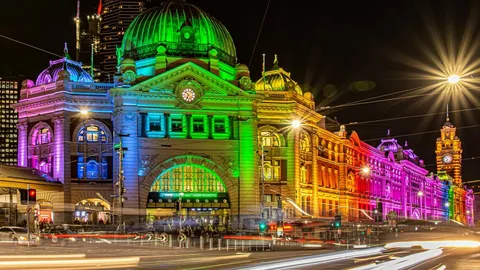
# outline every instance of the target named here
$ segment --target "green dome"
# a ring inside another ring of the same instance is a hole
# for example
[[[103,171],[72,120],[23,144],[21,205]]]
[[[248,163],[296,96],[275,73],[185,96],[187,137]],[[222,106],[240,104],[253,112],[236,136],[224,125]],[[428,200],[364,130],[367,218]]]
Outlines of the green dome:
[[[126,31],[123,39],[121,51],[123,58],[132,58],[136,60],[152,57],[156,55],[158,46],[163,46],[166,50],[161,49],[159,52],[165,52],[166,55],[176,55],[190,57],[203,56],[207,56],[212,49],[216,50],[219,59],[233,66],[236,64],[236,50],[232,37],[222,23],[207,13],[195,6],[181,1],[170,1],[150,9],[137,16]]]

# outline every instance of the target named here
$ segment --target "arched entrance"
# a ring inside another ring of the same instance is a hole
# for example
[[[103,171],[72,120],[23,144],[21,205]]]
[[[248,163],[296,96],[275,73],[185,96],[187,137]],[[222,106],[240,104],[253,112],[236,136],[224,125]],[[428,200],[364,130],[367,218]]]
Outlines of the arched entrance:
[[[148,193],[147,204],[147,219],[153,226],[167,226],[170,228],[180,226],[180,220],[183,226],[199,226],[216,228],[221,231],[226,229],[229,224],[230,216],[230,202],[225,183],[214,171],[203,165],[187,162],[186,163],[174,165],[162,172],[153,182]]]
[[[75,205],[74,222],[80,224],[104,224],[111,223],[110,207],[109,203],[101,199],[95,198],[86,199],[79,202]]]

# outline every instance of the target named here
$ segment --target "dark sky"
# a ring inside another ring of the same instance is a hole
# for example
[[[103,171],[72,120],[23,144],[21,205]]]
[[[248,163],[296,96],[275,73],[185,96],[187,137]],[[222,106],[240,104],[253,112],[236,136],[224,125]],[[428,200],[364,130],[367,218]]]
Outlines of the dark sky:
[[[438,1],[404,0],[374,1],[292,1],[272,0],[270,4],[262,32],[250,68],[253,79],[260,78],[262,53],[266,54],[268,69],[271,65],[275,53],[279,55],[280,66],[292,73],[292,78],[302,85],[304,89],[314,93],[317,104],[333,106],[421,86],[432,85],[435,81],[411,80],[419,70],[401,63],[407,57],[423,61],[428,65],[433,66],[426,56],[427,52],[436,53],[426,22],[429,18],[437,24],[440,35],[447,36],[447,26],[452,26],[454,41],[460,42],[468,20],[473,20],[476,27],[480,20],[470,18],[468,13],[480,14],[477,1],[460,0]],[[0,34],[8,36],[56,53],[61,54],[64,42],[69,42],[70,54],[74,54],[74,32],[75,0],[23,0],[19,1],[3,1],[0,11]],[[468,89],[472,94],[467,102],[454,102],[443,96],[437,95],[347,107],[320,112],[337,119],[341,124],[422,114],[443,112],[448,101],[452,110],[458,110],[478,107],[479,94],[478,89]],[[239,62],[249,64],[257,35],[268,0],[227,1],[223,0],[189,0],[224,23],[235,40]],[[428,117],[346,126],[349,131],[356,130],[362,140],[368,140],[384,137],[390,128],[392,136],[416,133],[422,134],[397,138],[402,145],[406,139],[409,145],[425,162],[427,169],[433,171],[435,142],[441,126],[445,120],[445,115],[433,115]],[[54,56],[0,38],[0,75],[23,74],[34,80]],[[458,129],[458,136],[463,140],[464,154],[464,180],[479,179],[477,169],[480,165],[480,158],[472,160],[468,158],[480,156],[480,148],[478,144],[480,127]],[[480,113],[476,110],[451,114],[452,122],[458,127],[480,125]],[[353,81],[374,81],[375,88],[363,92],[349,90],[349,86]],[[84,17],[95,10],[99,0],[82,0],[82,12]],[[333,96],[327,99],[323,90],[329,83],[337,89]],[[478,29],[473,29],[474,41],[478,43]],[[409,95],[404,93],[391,96],[388,98]],[[379,140],[367,141],[376,146]],[[458,100],[459,94],[455,94],[451,100]],[[477,51],[473,58],[478,59],[480,55]]]

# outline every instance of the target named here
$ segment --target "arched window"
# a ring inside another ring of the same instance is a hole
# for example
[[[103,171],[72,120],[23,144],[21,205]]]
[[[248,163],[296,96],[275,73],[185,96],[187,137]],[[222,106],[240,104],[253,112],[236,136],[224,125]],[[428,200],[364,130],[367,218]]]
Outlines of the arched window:
[[[281,144],[280,140],[280,136],[276,133],[274,132],[264,131],[260,131],[258,134],[258,141],[260,146],[263,144],[264,147],[279,147]]]
[[[306,166],[302,166],[301,169],[301,179],[300,179],[302,183],[307,183],[307,171],[308,173]]]
[[[213,172],[202,166],[194,164],[183,164],[172,168],[171,168],[162,173],[153,184],[151,188],[151,192],[222,192],[226,192],[226,188],[222,180]]]
[[[107,139],[106,132],[102,129],[95,125],[90,125],[81,129],[80,130],[78,134],[78,141],[81,142],[97,142],[106,143]]]
[[[51,139],[51,134],[49,129],[45,127],[38,130],[37,130],[32,139],[33,146],[34,145],[39,145],[46,144],[50,143]]]
[[[310,150],[310,138],[308,134],[304,132],[302,132],[300,142],[300,150],[303,152],[309,152]]]

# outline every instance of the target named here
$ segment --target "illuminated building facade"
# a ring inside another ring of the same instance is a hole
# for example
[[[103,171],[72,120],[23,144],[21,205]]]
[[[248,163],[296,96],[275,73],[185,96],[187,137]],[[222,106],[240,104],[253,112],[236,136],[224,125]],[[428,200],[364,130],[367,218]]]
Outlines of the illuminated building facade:
[[[338,212],[348,221],[372,221],[376,213],[384,218],[445,220],[450,217],[466,223],[471,221],[450,215],[451,208],[447,203],[451,198],[468,206],[469,194],[461,197],[452,194],[459,190],[426,170],[421,159],[406,145],[402,147],[394,138],[386,137],[377,148],[362,142],[356,132],[348,133],[343,125],[335,134],[325,129],[325,117],[316,112],[313,95],[301,89],[275,57],[273,67],[253,83],[247,65],[237,63],[235,45],[230,34],[221,22],[197,7],[182,1],[171,1],[141,13],[126,29],[121,47],[117,49],[119,75],[113,84],[94,83],[90,75],[79,68],[79,64],[66,57],[50,63],[50,67],[39,75],[36,83],[24,80],[21,99],[15,107],[20,114],[18,164],[41,169],[63,183],[66,192],[43,196],[52,201],[55,212],[66,220],[87,203],[104,203],[106,208],[115,203],[109,196],[117,194],[119,156],[112,148],[121,141],[125,151],[122,161],[125,193],[123,213],[126,219],[153,222],[178,214],[177,207],[183,215],[218,224],[245,227],[250,220],[262,216],[270,220],[290,221],[302,217],[314,217],[329,220]],[[292,127],[293,120],[301,121],[300,127]],[[61,203],[75,205],[69,208]]]
[[[11,108],[11,105],[18,102],[21,83],[23,77],[0,76],[0,164],[13,165],[17,165],[17,134],[16,125],[18,116],[14,109]]]

